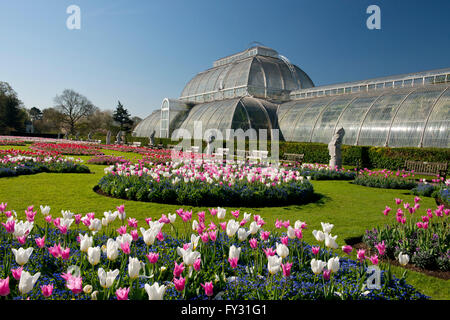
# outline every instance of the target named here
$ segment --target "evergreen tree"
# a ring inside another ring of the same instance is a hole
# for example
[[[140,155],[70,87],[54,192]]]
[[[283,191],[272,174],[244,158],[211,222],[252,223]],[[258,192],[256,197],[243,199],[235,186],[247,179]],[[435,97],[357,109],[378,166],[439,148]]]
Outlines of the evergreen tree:
[[[120,101],[118,101],[118,105],[113,115],[113,120],[117,122],[120,126],[120,131],[124,131],[128,132],[130,131],[133,124],[133,122],[130,117],[128,110],[124,108]]]

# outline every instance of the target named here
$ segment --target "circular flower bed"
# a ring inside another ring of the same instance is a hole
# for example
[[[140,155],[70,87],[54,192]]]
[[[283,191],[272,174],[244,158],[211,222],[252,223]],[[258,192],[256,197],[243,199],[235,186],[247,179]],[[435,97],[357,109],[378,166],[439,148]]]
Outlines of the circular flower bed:
[[[302,204],[312,202],[315,198],[312,184],[295,171],[280,170],[276,168],[264,168],[241,165],[227,165],[204,161],[192,162],[184,165],[171,163],[167,165],[159,165],[148,168],[141,162],[135,166],[115,165],[105,169],[106,175],[99,181],[98,186],[101,191],[110,196],[132,200],[200,206],[218,205],[225,206],[242,206],[253,207],[273,205]]]
[[[7,217],[0,232],[0,263],[3,267],[0,271],[0,292],[5,299],[60,300],[149,300],[256,299],[264,300],[303,299],[365,300],[382,299],[416,300],[428,298],[406,283],[404,278],[398,279],[387,271],[380,269],[380,283],[375,287],[367,287],[369,262],[358,252],[358,261],[336,255],[340,250],[331,234],[332,224],[322,223],[322,230],[314,230],[313,234],[320,242],[324,241],[327,248],[313,247],[302,241],[302,233],[308,228],[305,222],[297,221],[292,225],[287,221],[277,221],[273,232],[262,230],[265,223],[262,217],[237,211],[231,212],[235,219],[243,218],[240,222],[233,219],[226,221],[226,209],[209,209],[211,215],[198,211],[196,220],[192,212],[179,209],[176,214],[162,215],[158,221],[146,218],[147,226],[138,228],[138,221],[133,218],[126,219],[125,206],[119,206],[115,212],[105,212],[103,217],[96,217],[95,212],[83,215],[62,210],[62,217],[52,217],[48,206],[40,207],[46,222],[45,226],[34,225],[34,218],[38,211],[31,205],[26,211],[27,221],[19,221],[11,211],[7,211],[7,204],[0,203],[0,219]],[[180,232],[192,222],[196,233]],[[341,250],[349,254],[354,249],[345,245]],[[117,229],[111,225],[118,220],[121,226]],[[175,233],[176,237],[166,234],[166,230]],[[184,228],[180,227],[177,219],[182,221]],[[372,264],[379,264],[371,259]]]

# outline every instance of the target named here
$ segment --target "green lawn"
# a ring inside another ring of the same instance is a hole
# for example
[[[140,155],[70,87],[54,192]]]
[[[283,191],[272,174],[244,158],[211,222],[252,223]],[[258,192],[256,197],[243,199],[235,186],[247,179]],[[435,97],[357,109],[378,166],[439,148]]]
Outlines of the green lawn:
[[[302,220],[308,224],[308,228],[304,234],[304,240],[314,245],[315,241],[312,235],[312,230],[321,228],[320,222],[328,222],[334,224],[333,234],[338,235],[337,241],[340,246],[345,245],[345,239],[364,235],[365,230],[386,223],[386,217],[381,213],[386,205],[395,207],[394,198],[401,198],[408,202],[413,203],[414,196],[407,190],[393,190],[372,188],[354,185],[347,181],[313,181],[315,191],[323,196],[319,202],[299,206],[295,205],[283,207],[239,208],[244,212],[249,212],[261,215],[267,223],[266,228],[272,229],[276,218],[289,221]],[[92,189],[103,175],[105,166],[89,165],[92,174],[56,174],[42,173],[34,175],[5,178],[0,178],[0,202],[8,202],[8,209],[14,209],[24,220],[24,210],[30,205],[50,205],[52,215],[60,215],[60,210],[70,210],[76,213],[96,212],[97,217],[103,217],[103,211],[114,210],[119,204],[125,204],[127,215],[138,219],[140,225],[144,226],[146,217],[158,218],[163,214],[172,213],[181,206],[121,200],[101,196],[95,193]],[[415,272],[408,271],[408,282],[433,299],[450,299],[450,282],[439,279]],[[436,208],[434,199],[424,197],[421,203],[421,211],[430,208]],[[129,153],[123,153],[104,150],[105,154],[121,155],[131,159],[140,158],[139,154]],[[185,209],[193,209],[194,214],[208,208],[184,206]],[[404,270],[398,267],[393,267],[393,272],[400,277]],[[36,222],[43,223],[42,218],[38,213]],[[227,208],[228,212],[238,208]],[[86,160],[90,157],[79,157]],[[28,147],[14,147],[23,149]]]

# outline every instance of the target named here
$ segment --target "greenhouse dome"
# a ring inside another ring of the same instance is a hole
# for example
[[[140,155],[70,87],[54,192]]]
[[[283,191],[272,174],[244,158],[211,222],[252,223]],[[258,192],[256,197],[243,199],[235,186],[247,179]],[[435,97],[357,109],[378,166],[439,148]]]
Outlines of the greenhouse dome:
[[[176,129],[181,128],[190,131],[193,137],[194,123],[201,122],[203,131],[210,129],[219,129],[227,140],[226,129],[279,129],[280,139],[288,141],[328,143],[337,129],[343,127],[345,131],[343,143],[349,145],[385,146],[394,147],[428,147],[449,148],[450,100],[450,68],[413,73],[316,87],[305,72],[272,49],[261,46],[256,46],[235,54],[216,60],[211,69],[201,72],[188,82],[178,99],[164,99],[161,108],[139,123],[133,132],[134,136],[149,137],[154,130],[157,137],[170,138]]]

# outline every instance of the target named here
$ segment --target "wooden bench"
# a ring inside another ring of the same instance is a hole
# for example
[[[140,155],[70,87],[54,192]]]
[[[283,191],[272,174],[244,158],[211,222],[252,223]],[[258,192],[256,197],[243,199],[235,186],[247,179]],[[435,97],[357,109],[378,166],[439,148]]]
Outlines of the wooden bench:
[[[265,163],[267,160],[268,155],[268,151],[262,150],[252,150],[247,158],[249,162],[254,163]]]
[[[132,146],[139,147],[141,146],[141,142],[137,141],[136,141],[132,143]]]
[[[446,178],[446,174],[448,169],[448,162],[428,162],[416,161],[406,160],[403,169],[407,171],[414,171],[414,174],[427,175],[438,175],[441,177]]]
[[[304,154],[300,154],[284,153],[282,158],[281,161],[282,162],[291,165],[301,166],[302,163],[304,158]]]

